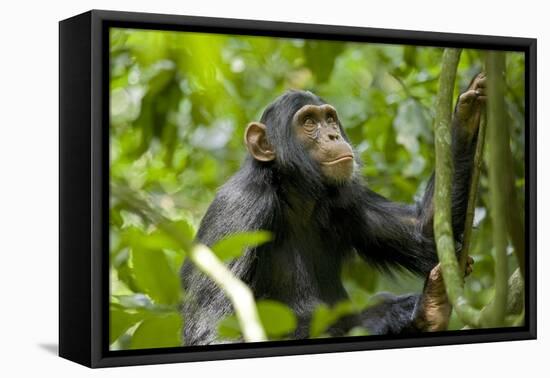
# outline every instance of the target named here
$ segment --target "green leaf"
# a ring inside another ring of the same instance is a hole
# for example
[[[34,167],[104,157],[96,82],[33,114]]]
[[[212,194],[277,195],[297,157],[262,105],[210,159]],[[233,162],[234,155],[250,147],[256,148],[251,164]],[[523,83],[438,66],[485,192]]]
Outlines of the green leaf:
[[[181,219],[172,223],[172,224],[177,230],[183,239],[189,243],[192,243],[195,237],[196,231],[194,227],[191,222],[186,219]]]
[[[330,310],[327,305],[321,304],[315,309],[310,326],[310,337],[314,338],[315,337],[319,337],[335,320]]]
[[[153,317],[143,320],[134,333],[130,343],[130,349],[162,348],[163,347],[176,347],[182,345],[181,338],[182,319],[180,314],[176,312],[165,315]]]
[[[150,296],[153,301],[160,304],[176,304],[180,301],[181,290],[178,275],[171,266],[165,254],[162,250],[152,250],[136,247],[130,251],[130,263],[136,284],[140,290]]]
[[[310,337],[321,337],[325,331],[339,319],[343,316],[352,314],[359,310],[351,301],[343,301],[330,308],[324,304],[319,305],[314,311],[310,327]]]
[[[429,132],[427,126],[429,125],[429,121],[421,105],[416,101],[412,99],[408,99],[401,103],[399,106],[397,114],[394,120],[393,126],[397,135],[397,143],[404,146],[413,156],[418,153],[420,146],[420,136],[424,136],[429,139],[432,136],[426,135]]]
[[[369,336],[370,334],[367,328],[358,326],[353,328],[347,333],[347,336]]]
[[[282,303],[271,300],[262,300],[257,303],[257,307],[260,319],[266,333],[271,338],[276,338],[287,335],[294,331],[297,325],[297,320],[295,315],[291,309]]]
[[[244,232],[231,235],[219,241],[212,247],[212,251],[216,254],[216,256],[225,261],[236,258],[242,255],[242,254],[246,248],[253,248],[265,243],[272,239],[271,233],[267,231],[256,231],[252,232]]]
[[[344,45],[337,42],[321,41],[307,40],[304,51],[307,62],[307,64],[314,74],[319,82],[325,82],[330,76],[334,67],[335,61],[338,56],[344,49]]]
[[[285,305],[279,302],[271,300],[262,300],[257,303],[257,309],[261,323],[267,335],[271,339],[275,339],[283,337],[292,333],[295,329],[297,325],[297,319],[292,310]],[[222,319],[218,324],[218,335],[220,339],[235,340],[241,338],[242,334],[238,320],[236,315],[232,314]]]
[[[185,248],[185,246],[191,246],[192,243],[195,236],[195,229],[189,221],[185,219],[182,219],[170,222],[164,225],[165,228],[169,228],[170,232],[165,232],[163,229],[159,228],[147,235],[147,238],[152,237],[152,240],[144,240],[146,247],[153,249],[157,248],[160,249],[170,249],[181,253]]]
[[[121,238],[122,244],[134,248],[154,250],[171,249],[178,249],[179,245],[171,238],[163,232],[157,229],[149,233],[144,232],[141,228],[131,226],[121,231]]]
[[[110,343],[114,342],[125,332],[140,321],[147,317],[147,313],[143,311],[128,311],[117,305],[111,304],[109,320],[110,320]]]
[[[222,318],[219,322],[217,326],[218,338],[221,339],[235,340],[241,338],[241,332],[238,320],[234,314]]]

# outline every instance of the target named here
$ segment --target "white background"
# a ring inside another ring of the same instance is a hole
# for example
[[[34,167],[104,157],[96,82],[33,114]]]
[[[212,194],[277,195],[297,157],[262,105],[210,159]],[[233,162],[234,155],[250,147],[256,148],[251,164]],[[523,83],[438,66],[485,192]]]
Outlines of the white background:
[[[520,0],[491,2],[461,0],[452,2],[415,0],[392,1],[388,0],[289,1],[201,0],[150,1],[136,0],[127,1],[83,0],[69,2],[6,0],[1,4],[0,41],[0,252],[0,376],[7,377],[42,375],[131,377],[194,376],[294,377],[299,375],[352,377],[356,376],[457,377],[520,377],[524,375],[545,376],[549,372],[550,350],[548,316],[549,260],[546,253],[550,244],[544,214],[550,213],[548,195],[550,188],[545,168],[550,162],[548,121],[550,12],[544,7],[545,1]],[[93,8],[119,10],[333,24],[388,28],[533,37],[538,38],[538,165],[538,213],[538,299],[539,341],[530,341],[301,356],[90,370],[56,356],[57,335],[58,193],[58,21]]]

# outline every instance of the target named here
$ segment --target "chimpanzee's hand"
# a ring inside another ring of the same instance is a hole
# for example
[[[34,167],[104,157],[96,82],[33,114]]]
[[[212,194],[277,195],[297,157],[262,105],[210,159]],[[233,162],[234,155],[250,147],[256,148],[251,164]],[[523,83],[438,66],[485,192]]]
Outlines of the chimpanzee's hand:
[[[464,128],[470,135],[474,135],[479,126],[482,110],[487,97],[486,82],[486,77],[484,73],[480,73],[474,78],[466,91],[459,96],[455,111],[455,121],[458,122],[458,126]]]
[[[440,263],[430,271],[425,285],[421,305],[422,307],[419,312],[416,322],[418,328],[424,331],[439,331],[446,330],[448,325],[451,313],[451,305],[448,299],[441,269]],[[464,275],[467,276],[472,272],[472,266],[474,262],[473,257],[468,257]]]

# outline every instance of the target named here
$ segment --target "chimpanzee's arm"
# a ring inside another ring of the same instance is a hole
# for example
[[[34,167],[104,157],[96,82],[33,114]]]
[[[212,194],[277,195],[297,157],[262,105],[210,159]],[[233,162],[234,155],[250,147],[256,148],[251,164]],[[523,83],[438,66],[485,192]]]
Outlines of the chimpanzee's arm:
[[[413,207],[392,202],[366,188],[361,192],[360,207],[352,221],[356,226],[352,232],[355,248],[362,257],[380,267],[400,266],[417,273],[426,274],[434,267],[437,261],[433,236],[433,176],[428,185],[422,200]],[[453,116],[452,133],[452,150],[454,165],[454,171],[452,187],[452,220],[455,239],[460,243],[463,232],[475,145],[482,107],[485,97],[485,76],[481,74],[474,79],[466,92],[459,97]]]

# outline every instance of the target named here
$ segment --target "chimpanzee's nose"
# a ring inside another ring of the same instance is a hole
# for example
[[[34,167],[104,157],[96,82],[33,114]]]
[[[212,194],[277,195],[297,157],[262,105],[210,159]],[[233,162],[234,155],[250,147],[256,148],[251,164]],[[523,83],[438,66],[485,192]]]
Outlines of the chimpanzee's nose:
[[[330,141],[336,141],[340,139],[340,137],[339,133],[335,130],[331,130],[327,133]]]

